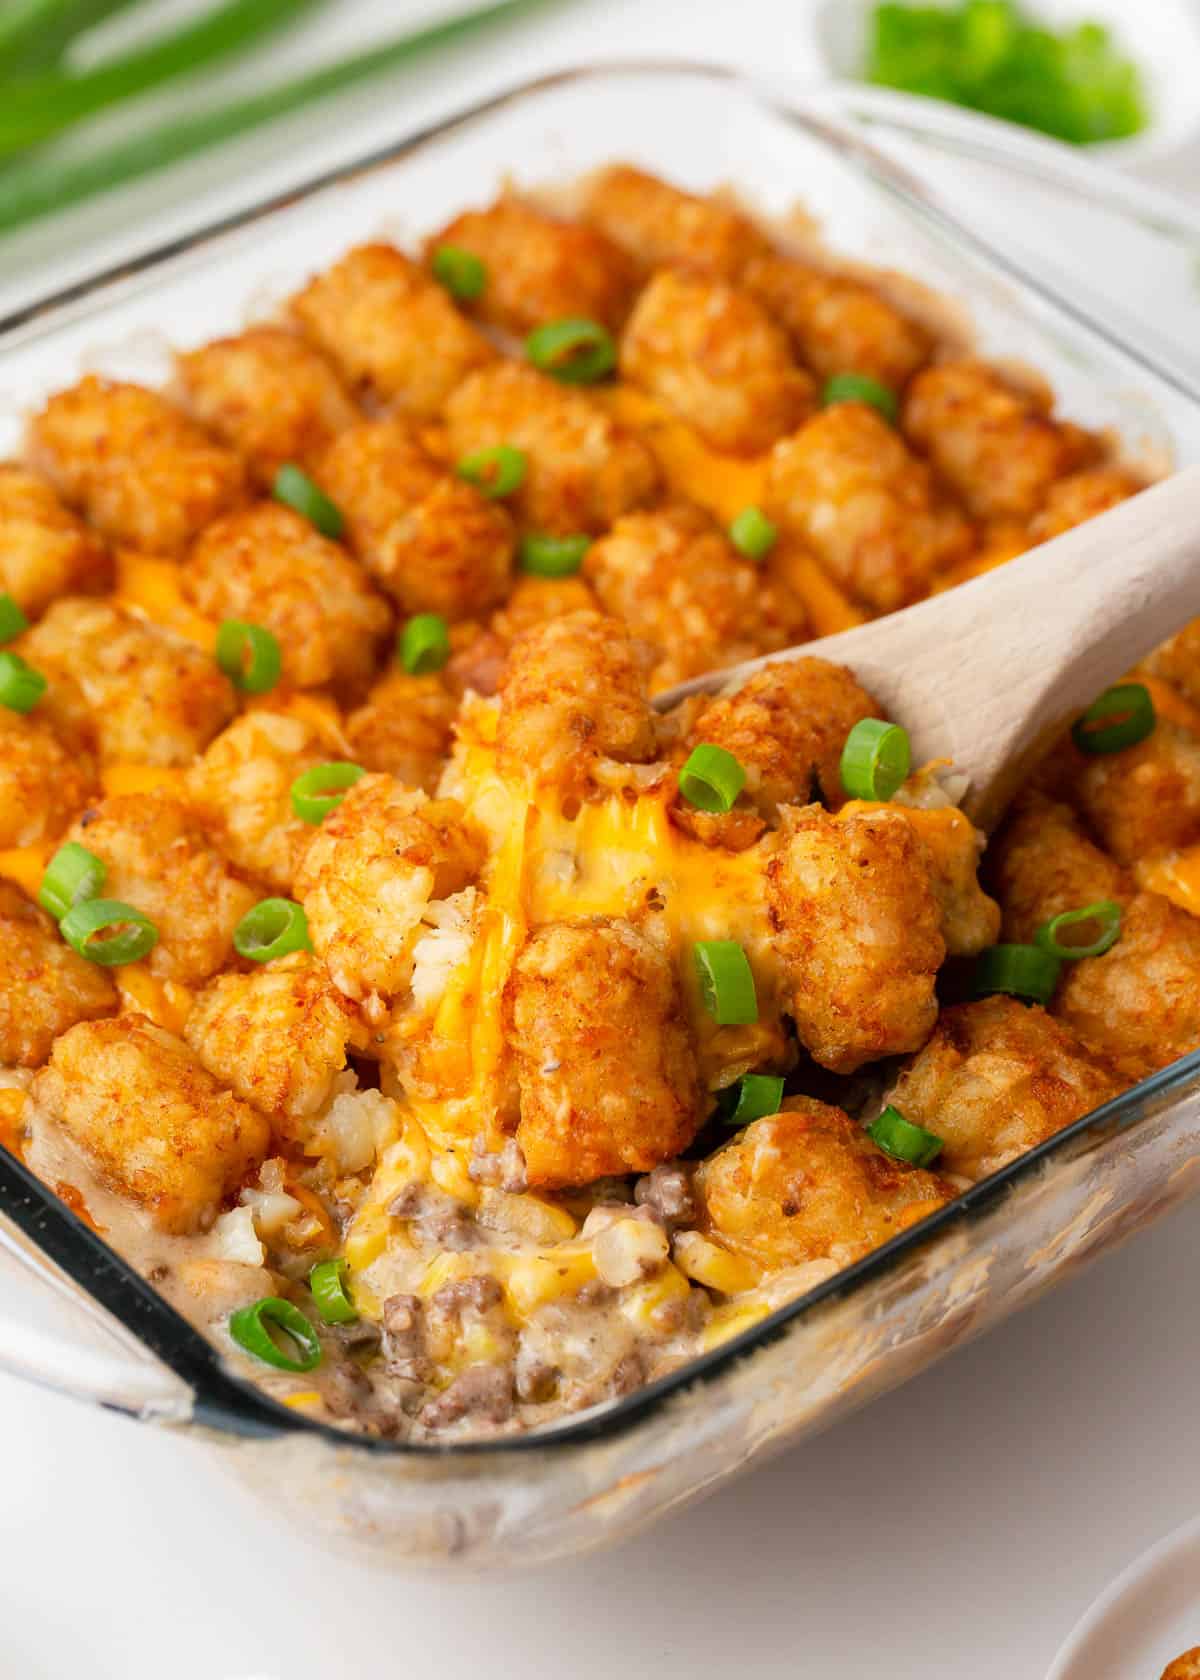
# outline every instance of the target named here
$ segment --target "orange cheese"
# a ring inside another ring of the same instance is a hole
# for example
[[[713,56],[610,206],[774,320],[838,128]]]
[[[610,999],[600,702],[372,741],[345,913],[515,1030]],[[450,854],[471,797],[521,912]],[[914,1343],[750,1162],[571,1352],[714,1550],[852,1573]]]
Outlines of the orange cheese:
[[[55,848],[47,844],[0,850],[0,875],[15,882],[32,897],[36,896],[43,875]]]
[[[119,550],[116,556],[116,598],[158,626],[172,631],[208,650],[212,650],[216,635],[216,625],[196,611],[187,601],[182,590],[180,567],[171,561],[153,559],[131,551]]]
[[[158,979],[143,963],[134,963],[116,969],[114,973],[123,1011],[141,1014],[164,1030],[177,1034],[181,1032],[193,1002],[193,994],[188,988],[174,981]]]
[[[106,797],[138,794],[161,790],[173,791],[181,794],[184,790],[186,773],[183,769],[133,764],[112,764],[101,769],[101,784]]]
[[[24,1133],[23,1128],[23,1113],[27,1099],[24,1090],[3,1087],[0,1091],[0,1145],[19,1158],[23,1156]]]

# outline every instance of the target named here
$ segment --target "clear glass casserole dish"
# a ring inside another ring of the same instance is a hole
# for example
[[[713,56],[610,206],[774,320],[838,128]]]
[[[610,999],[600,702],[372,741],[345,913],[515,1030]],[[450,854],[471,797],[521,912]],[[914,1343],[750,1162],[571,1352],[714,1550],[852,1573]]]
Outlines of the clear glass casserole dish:
[[[920,1370],[1191,1193],[1200,1179],[1200,1051],[1084,1119],[894,1242],[671,1377],[531,1436],[439,1447],[348,1438],[277,1404],[222,1367],[219,1354],[15,1160],[0,1150],[0,1243],[52,1299],[63,1323],[50,1335],[44,1296],[24,1321],[11,1307],[0,1335],[0,1365],[147,1420],[199,1427],[223,1443],[242,1472],[307,1525],[324,1527],[394,1559],[465,1559],[473,1566],[533,1562],[616,1539]],[[608,160],[626,158],[698,190],[728,185],[769,216],[804,209],[839,254],[914,276],[966,316],[984,354],[1028,363],[1047,376],[1069,416],[1120,435],[1133,453],[1159,469],[1200,460],[1200,397],[1184,374],[1031,276],[994,214],[1029,157],[1007,158],[960,120],[949,134],[939,111],[935,146],[922,139],[925,107],[903,100],[871,105],[869,138],[852,120],[854,94],[828,88],[793,97],[709,68],[651,65],[562,73],[492,101],[343,172],[1,323],[0,454],[16,448],[25,411],[85,369],[157,382],[168,374],[168,349],[198,343],[265,311],[350,243],[384,233],[407,243],[511,178],[528,185],[567,181]],[[1162,199],[1136,214],[1125,191],[1102,173],[1073,163],[1054,186],[1055,151],[1044,147],[1039,203],[1054,190],[1085,227],[1169,291],[1191,267],[1196,229]],[[992,212],[991,230],[977,228],[970,200],[983,194]],[[951,209],[966,188],[970,232]]]

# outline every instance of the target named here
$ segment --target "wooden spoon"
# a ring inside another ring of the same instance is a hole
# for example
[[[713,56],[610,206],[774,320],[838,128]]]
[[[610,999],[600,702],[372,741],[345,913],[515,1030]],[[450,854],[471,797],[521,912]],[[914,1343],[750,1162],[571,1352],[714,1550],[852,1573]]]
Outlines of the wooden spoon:
[[[986,831],[995,825],[1016,788],[1078,712],[1190,619],[1200,615],[1200,466],[1193,466],[992,572],[877,621],[691,680],[656,696],[655,707],[666,710],[690,693],[726,691],[768,663],[813,656],[845,664],[911,734],[914,765],[947,757],[972,780],[962,808]]]

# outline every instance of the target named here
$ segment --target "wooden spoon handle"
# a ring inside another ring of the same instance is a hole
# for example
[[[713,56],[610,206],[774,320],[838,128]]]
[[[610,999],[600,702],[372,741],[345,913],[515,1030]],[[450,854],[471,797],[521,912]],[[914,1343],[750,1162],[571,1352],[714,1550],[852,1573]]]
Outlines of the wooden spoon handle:
[[[982,827],[990,827],[1031,765],[1057,738],[1073,715],[1192,617],[1200,614],[1200,467],[1191,467],[1029,553],[979,578],[870,624],[694,680],[656,699],[664,707],[689,693],[721,689],[774,660],[816,656],[845,663],[911,733],[916,763],[949,756],[973,778],[964,807]]]

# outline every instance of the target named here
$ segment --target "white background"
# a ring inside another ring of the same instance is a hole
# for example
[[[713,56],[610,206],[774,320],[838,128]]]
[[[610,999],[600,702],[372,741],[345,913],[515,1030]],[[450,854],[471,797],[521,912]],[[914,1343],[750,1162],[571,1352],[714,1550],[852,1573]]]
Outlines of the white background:
[[[206,1446],[130,1424],[0,1378],[0,1677],[30,1680],[340,1680],[340,1676],[543,1676],[552,1672],[588,1680],[647,1675],[694,1680],[735,1672],[794,1680],[908,1679],[1037,1680],[1090,1598],[1139,1550],[1200,1510],[1196,1385],[1200,1356],[1200,1210],[1186,1210],[1028,1313],[894,1396],[618,1551],[509,1580],[380,1575],[279,1528]],[[307,174],[495,87],[554,64],[660,51],[809,73],[813,68],[804,0],[700,4],[690,0],[582,1],[341,105],[337,112],[246,143],[0,247],[0,312],[129,251]],[[405,3],[344,0],[298,47],[301,56],[392,29],[417,9]],[[1162,167],[1159,178],[1181,186],[1195,170],[1195,161]]]

